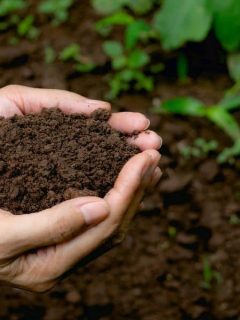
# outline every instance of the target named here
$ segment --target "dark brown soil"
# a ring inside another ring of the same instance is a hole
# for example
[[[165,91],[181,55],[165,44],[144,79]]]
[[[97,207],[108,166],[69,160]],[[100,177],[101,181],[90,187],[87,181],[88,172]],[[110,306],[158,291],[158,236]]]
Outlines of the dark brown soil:
[[[217,103],[231,83],[227,75],[208,74],[208,77],[200,77],[182,84],[159,76],[155,90],[150,94],[124,94],[117,102],[118,109],[144,112],[151,117],[152,127],[162,135],[164,142],[162,164],[164,175],[160,184],[145,201],[145,207],[136,218],[126,239],[122,245],[75,273],[48,294],[36,295],[5,287],[1,287],[0,300],[0,320],[7,320],[239,320],[240,310],[240,222],[240,198],[239,161],[233,166],[217,164],[215,153],[203,158],[184,159],[179,152],[181,148],[191,143],[200,136],[205,138],[219,140],[221,149],[232,143],[221,131],[207,121],[199,119],[150,115],[149,109],[154,100],[162,100],[181,95],[188,95],[201,99],[208,104]],[[103,61],[107,59],[102,53],[100,40],[94,31],[95,14],[91,8],[89,0],[77,1],[71,13],[70,22],[58,28],[54,28],[47,21],[42,22],[42,34],[38,41],[31,43],[23,41],[15,48],[7,44],[7,34],[0,35],[0,86],[15,83],[41,87],[51,87],[72,90],[92,98],[103,98],[106,91],[107,72],[82,75],[74,74],[70,63],[64,64],[60,62],[47,66],[43,61],[44,49],[48,44],[59,50],[71,42],[79,43],[85,56]],[[203,277],[204,261],[207,256],[211,269],[218,274],[218,280],[214,276],[207,290]],[[202,52],[201,57],[196,54],[194,62],[203,61],[201,71],[220,68],[209,64],[209,57]],[[171,231],[170,227],[175,229],[175,234]],[[34,0],[34,5],[39,2]]]
[[[88,117],[82,114],[67,115],[58,109],[46,109],[39,114],[31,114],[24,116],[15,116],[9,119],[0,118],[0,207],[18,214],[36,212],[50,207],[63,201],[82,196],[96,196],[103,197],[113,186],[115,180],[121,169],[128,159],[138,152],[138,148],[127,143],[125,135],[112,129],[108,123],[110,112],[98,109]]]

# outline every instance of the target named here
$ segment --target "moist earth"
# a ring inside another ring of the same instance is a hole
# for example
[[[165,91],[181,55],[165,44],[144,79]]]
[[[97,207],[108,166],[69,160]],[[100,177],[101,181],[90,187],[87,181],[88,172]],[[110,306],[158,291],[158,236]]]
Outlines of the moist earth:
[[[94,196],[103,197],[112,187],[121,169],[128,159],[139,152],[138,148],[128,143],[127,136],[112,129],[108,123],[110,112],[100,109],[92,113],[90,117],[83,114],[64,114],[60,109],[44,109],[41,113],[22,116],[16,116],[8,119],[0,118],[0,207],[10,211],[15,214],[30,213],[43,210],[66,200],[82,196]]]
[[[122,245],[109,252],[73,274],[49,293],[42,295],[28,293],[1,285],[0,300],[0,320],[7,320],[239,320],[240,310],[240,183],[239,179],[240,161],[236,161],[235,165],[218,165],[215,153],[199,158],[184,159],[180,153],[180,149],[193,143],[196,138],[203,137],[207,140],[214,139],[220,142],[221,149],[231,145],[231,141],[212,124],[205,120],[181,117],[151,116],[152,126],[163,138],[161,166],[165,175],[152,194],[145,199],[145,206],[131,225],[131,229]],[[9,37],[15,36],[13,30],[0,34],[0,86],[15,83],[37,87],[55,88],[71,90],[91,98],[103,99],[107,90],[108,69],[104,68],[93,74],[76,75],[71,64],[58,61],[50,66],[44,62],[44,49],[50,45],[58,51],[72,43],[79,43],[83,54],[100,63],[105,63],[106,58],[102,51],[102,38],[95,32],[95,23],[99,17],[92,9],[89,0],[76,1],[71,13],[69,21],[57,28],[52,26],[50,22],[40,17],[38,22],[41,26],[41,37],[33,42],[22,40],[14,47],[7,43]],[[178,96],[194,96],[208,105],[216,104],[223,96],[226,89],[232,85],[228,77],[218,72],[225,66],[216,64],[216,53],[212,45],[212,38],[204,47],[196,45],[195,54],[190,49],[193,64],[198,64],[199,68],[198,76],[183,83],[168,77],[159,75],[155,88],[150,94],[124,94],[116,102],[117,109],[142,112],[150,115],[149,110],[153,103]],[[208,289],[203,281],[204,262],[207,256],[212,271],[219,276],[213,277]],[[41,0],[33,0],[32,6],[37,7]],[[122,32],[118,32],[119,38],[114,34],[114,40],[121,40]],[[236,111],[235,115],[240,122],[240,114]],[[35,10],[31,9],[26,14],[34,14]],[[161,58],[161,54],[156,57],[158,63]],[[175,233],[169,231],[174,227]]]

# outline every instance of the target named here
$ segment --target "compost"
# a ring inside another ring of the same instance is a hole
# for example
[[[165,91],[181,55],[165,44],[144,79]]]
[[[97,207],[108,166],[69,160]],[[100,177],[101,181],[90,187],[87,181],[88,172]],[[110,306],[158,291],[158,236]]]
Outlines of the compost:
[[[96,196],[103,197],[112,187],[121,169],[128,159],[138,152],[138,148],[127,143],[127,136],[112,129],[108,123],[110,113],[101,109],[96,110],[90,117],[83,114],[66,115],[60,109],[45,109],[39,114],[31,114],[24,116],[15,116],[9,119],[1,118],[0,124],[0,207],[17,214],[34,212],[42,210],[67,200],[81,196]]]
[[[184,159],[179,151],[185,146],[192,145],[196,138],[202,137],[208,141],[215,138],[220,144],[221,150],[231,145],[231,141],[212,124],[203,119],[167,116],[151,116],[152,126],[163,138],[163,143],[161,164],[164,174],[159,186],[155,188],[153,194],[145,199],[145,208],[137,215],[125,240],[121,245],[73,274],[49,293],[42,295],[33,294],[7,287],[1,286],[0,301],[0,320],[174,320],[239,320],[240,310],[240,224],[240,182],[239,178],[240,160],[234,165],[218,165],[215,153],[199,158]],[[86,56],[97,62],[105,63],[106,58],[102,51],[102,38],[96,34],[95,23],[100,19],[93,10],[89,0],[76,1],[68,22],[55,29],[48,20],[41,20],[41,37],[33,42],[24,40],[15,47],[7,44],[7,39],[15,35],[12,29],[0,35],[0,68],[1,72],[0,83],[1,87],[11,83],[48,88],[67,89],[94,99],[104,99],[109,86],[105,82],[108,76],[105,69],[100,73],[76,75],[71,63],[67,64],[57,61],[53,64],[45,64],[44,59],[44,50],[49,44],[58,51],[71,43],[78,43]],[[194,51],[189,48],[194,66],[199,63],[199,71],[196,77],[183,83],[160,75],[153,92],[149,94],[124,94],[115,103],[119,110],[142,112],[149,116],[154,99],[166,100],[178,96],[191,96],[201,100],[208,105],[214,105],[222,98],[226,89],[230,87],[231,83],[227,76],[219,72],[223,67],[216,64],[216,53],[208,41],[205,47],[196,46]],[[204,262],[207,256],[212,272],[219,277],[213,277],[208,288],[204,282]],[[175,236],[169,236],[169,228],[176,228]],[[121,41],[122,33],[114,34],[114,39]],[[31,1],[32,7],[37,7],[40,1]],[[240,122],[239,111],[234,114]],[[27,14],[34,14],[34,10],[30,9]],[[202,63],[207,66],[203,71]],[[212,73],[206,73],[210,68]]]

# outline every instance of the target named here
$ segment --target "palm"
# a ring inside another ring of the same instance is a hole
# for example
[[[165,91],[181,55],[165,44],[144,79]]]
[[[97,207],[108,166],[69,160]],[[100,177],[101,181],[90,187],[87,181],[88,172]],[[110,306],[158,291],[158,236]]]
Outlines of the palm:
[[[49,214],[45,213],[46,218],[42,215],[24,215],[14,217],[10,214],[6,222],[12,225],[6,229],[13,229],[13,237],[17,238],[13,228],[15,223],[21,227],[18,244],[12,241],[12,236],[10,231],[5,240],[7,244],[11,244],[14,255],[11,259],[10,269],[17,274],[20,266],[22,271],[12,282],[19,287],[30,289],[38,287],[42,290],[50,288],[62,274],[70,269],[84,257],[89,254],[115,232],[121,226],[123,232],[137,209],[146,188],[157,182],[161,174],[160,170],[157,166],[160,157],[157,151],[161,144],[161,138],[155,133],[149,130],[146,135],[145,131],[150,123],[144,115],[137,113],[123,112],[125,113],[113,113],[109,121],[110,125],[117,130],[129,133],[140,132],[136,138],[130,141],[138,146],[142,152],[130,159],[120,173],[113,187],[103,200],[109,208],[110,216],[103,221],[72,238],[50,243],[48,237],[44,237],[47,228],[52,228],[52,232],[58,233],[49,219]],[[98,108],[111,109],[110,105],[105,102],[90,100],[73,93],[57,90],[34,89],[20,86],[9,86],[0,90],[0,116],[10,117],[16,114],[21,115],[40,112],[44,108],[50,108],[57,107],[67,113],[82,113],[89,114]],[[69,208],[69,204],[65,202],[59,206],[62,216]],[[0,218],[4,219],[6,212],[0,211]],[[79,201],[86,201],[88,197],[82,197]],[[29,253],[29,249],[36,249],[34,253]],[[0,257],[0,277],[1,275],[1,255]],[[72,222],[65,219],[66,224]],[[4,275],[7,270],[3,269]],[[45,222],[40,225],[40,221]],[[48,210],[57,210],[53,208]]]

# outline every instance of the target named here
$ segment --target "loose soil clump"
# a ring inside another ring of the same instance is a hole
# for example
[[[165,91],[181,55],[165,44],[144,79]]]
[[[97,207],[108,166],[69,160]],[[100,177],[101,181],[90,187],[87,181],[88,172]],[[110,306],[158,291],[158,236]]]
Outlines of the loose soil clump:
[[[31,213],[45,209],[66,200],[82,196],[96,196],[103,197],[112,187],[123,165],[134,155],[139,152],[138,148],[127,143],[127,136],[112,129],[108,123],[110,112],[100,109],[92,113],[90,117],[83,114],[64,114],[60,109],[45,109],[39,114],[31,114],[24,116],[15,116],[8,119],[0,118],[0,207],[10,211],[15,214]]]

